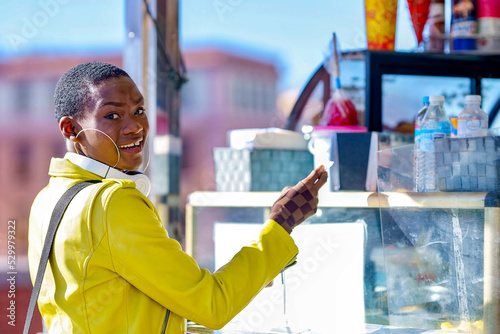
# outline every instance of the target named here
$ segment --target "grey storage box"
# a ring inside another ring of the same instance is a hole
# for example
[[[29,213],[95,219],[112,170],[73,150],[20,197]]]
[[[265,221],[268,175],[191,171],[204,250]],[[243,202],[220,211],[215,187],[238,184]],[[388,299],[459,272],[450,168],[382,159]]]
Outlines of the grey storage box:
[[[252,149],[214,148],[213,153],[215,166],[216,184],[217,191],[280,191],[286,186],[293,186],[299,181],[306,177],[313,169],[313,156],[308,150],[260,149]]]

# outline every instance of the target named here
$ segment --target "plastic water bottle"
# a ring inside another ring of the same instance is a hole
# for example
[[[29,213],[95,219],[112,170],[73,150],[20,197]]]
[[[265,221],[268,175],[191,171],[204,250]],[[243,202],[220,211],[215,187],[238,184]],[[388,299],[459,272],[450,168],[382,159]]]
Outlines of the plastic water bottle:
[[[488,132],[488,115],[480,108],[481,102],[481,95],[467,95],[465,98],[466,108],[459,114],[458,119],[458,137],[478,137],[487,136]]]
[[[423,106],[418,112],[415,118],[415,143],[420,134],[420,126],[424,117],[429,106],[429,96],[424,96],[423,99]]]
[[[416,146],[419,152],[417,155],[420,158],[416,165],[417,169],[417,191],[426,192],[432,192],[437,191],[436,178],[436,169],[434,145],[434,139],[438,138],[449,137],[451,133],[451,124],[444,108],[444,104],[445,100],[444,96],[429,96],[429,102],[430,104],[420,126],[420,131],[419,140]]]
[[[420,155],[419,145],[420,139],[420,126],[429,106],[429,96],[423,96],[423,106],[418,112],[415,118],[415,123],[414,140],[415,144],[414,155],[414,175],[413,173],[414,181],[414,191],[419,191],[418,186],[418,182],[420,175],[418,175],[418,171],[422,169],[419,165],[421,160]]]

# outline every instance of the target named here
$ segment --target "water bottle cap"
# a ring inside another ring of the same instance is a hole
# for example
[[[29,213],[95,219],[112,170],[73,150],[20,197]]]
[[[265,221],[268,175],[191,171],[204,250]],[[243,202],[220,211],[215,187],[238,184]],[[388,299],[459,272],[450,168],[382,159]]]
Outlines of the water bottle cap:
[[[429,96],[429,102],[432,103],[444,103],[445,101],[445,97],[441,95],[433,95]]]
[[[423,98],[423,102],[424,104],[429,103],[429,96],[424,96]]]
[[[480,104],[481,102],[481,96],[479,95],[466,95],[465,98],[465,102],[466,104],[471,103],[476,103]]]

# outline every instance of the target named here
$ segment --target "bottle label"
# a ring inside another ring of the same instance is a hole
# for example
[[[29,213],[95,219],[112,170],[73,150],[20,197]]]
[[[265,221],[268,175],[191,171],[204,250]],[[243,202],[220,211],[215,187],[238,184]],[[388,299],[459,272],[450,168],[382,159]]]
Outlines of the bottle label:
[[[476,118],[460,118],[458,121],[458,133],[460,137],[478,137],[485,136],[487,132],[488,124],[480,119]]]
[[[454,117],[450,117],[451,129],[451,137],[457,137],[458,135],[458,117],[452,116]]]
[[[453,0],[452,4],[451,31],[451,35],[455,37],[458,36],[474,36],[477,31],[477,0]]]
[[[449,137],[451,133],[451,124],[448,122],[432,122],[431,124],[427,124],[426,128],[420,129],[419,142],[418,140],[420,150],[426,152],[434,152],[434,147],[433,143],[434,139],[439,138]]]
[[[453,37],[463,37],[467,36],[468,37],[473,36],[476,34],[477,30],[477,22],[473,21],[464,21],[462,22],[458,22],[454,24],[453,25],[451,29],[451,33]]]

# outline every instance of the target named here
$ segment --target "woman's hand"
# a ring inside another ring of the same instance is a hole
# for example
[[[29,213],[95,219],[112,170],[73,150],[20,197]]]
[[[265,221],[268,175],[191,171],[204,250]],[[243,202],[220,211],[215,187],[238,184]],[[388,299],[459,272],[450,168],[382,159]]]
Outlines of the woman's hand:
[[[311,174],[301,181],[300,181],[293,187],[286,187],[282,190],[281,195],[273,205],[271,214],[269,218],[274,220],[284,228],[289,233],[298,225],[316,213],[318,202],[318,191],[327,182],[327,173],[324,166],[322,165],[312,171]]]

